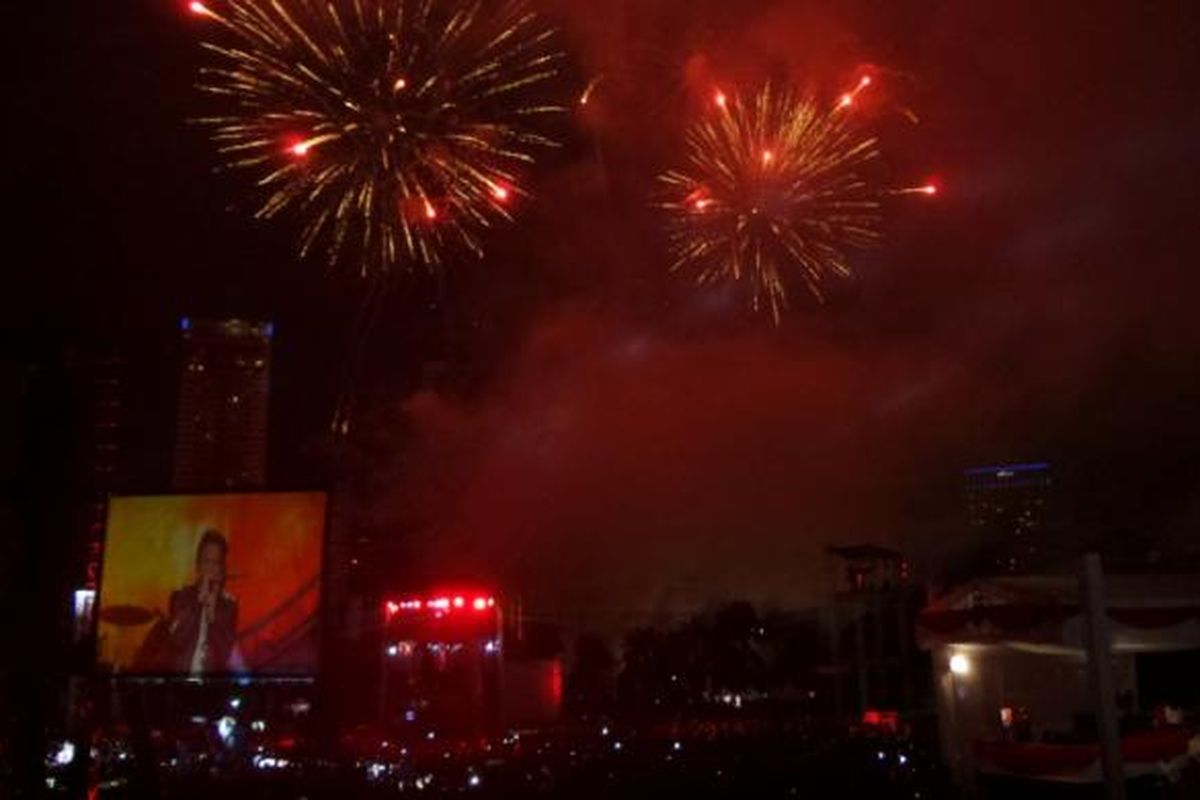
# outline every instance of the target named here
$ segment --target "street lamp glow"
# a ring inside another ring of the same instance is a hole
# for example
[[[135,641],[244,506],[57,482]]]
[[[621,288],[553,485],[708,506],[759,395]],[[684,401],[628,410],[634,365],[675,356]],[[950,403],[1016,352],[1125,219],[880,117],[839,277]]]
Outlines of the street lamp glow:
[[[950,671],[957,676],[965,676],[969,674],[971,670],[971,665],[970,661],[966,655],[960,653],[952,656],[949,662]]]

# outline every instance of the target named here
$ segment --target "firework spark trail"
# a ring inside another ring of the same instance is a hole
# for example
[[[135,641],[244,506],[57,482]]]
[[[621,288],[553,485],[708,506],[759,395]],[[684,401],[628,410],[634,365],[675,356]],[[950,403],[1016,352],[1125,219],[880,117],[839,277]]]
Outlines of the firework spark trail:
[[[789,284],[799,282],[819,300],[824,298],[824,286],[831,277],[848,277],[851,273],[846,251],[871,247],[878,242],[883,197],[900,193],[934,194],[934,186],[895,190],[880,185],[871,166],[881,155],[876,137],[862,131],[846,110],[871,82],[864,78],[852,93],[844,95],[832,108],[769,85],[749,99],[715,90],[712,109],[686,132],[686,166],[660,175],[668,241],[674,259],[673,270],[690,270],[702,284],[726,281],[749,281],[754,309],[768,308],[777,324],[788,303]]]
[[[543,99],[561,61],[552,34],[522,0],[213,0],[189,5],[195,14],[218,23],[218,34],[205,44],[216,64],[202,69],[200,88],[223,103],[223,112],[198,121],[208,127],[228,168],[251,171],[263,196],[256,215],[267,219],[288,211],[301,221],[300,251],[324,250],[332,263],[353,263],[365,274],[391,271],[396,265],[437,267],[451,250],[463,248],[480,255],[483,229],[510,218],[513,198],[524,195],[520,174],[540,150],[556,143],[541,131],[539,121],[564,109]]]

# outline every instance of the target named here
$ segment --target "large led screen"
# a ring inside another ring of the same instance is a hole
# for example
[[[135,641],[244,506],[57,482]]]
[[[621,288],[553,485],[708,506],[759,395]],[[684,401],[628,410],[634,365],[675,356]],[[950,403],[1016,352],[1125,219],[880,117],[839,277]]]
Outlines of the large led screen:
[[[109,505],[102,574],[97,643],[99,664],[118,674],[206,676],[211,675],[310,675],[317,667],[317,631],[326,504],[324,493],[242,493],[234,494],[112,497]]]

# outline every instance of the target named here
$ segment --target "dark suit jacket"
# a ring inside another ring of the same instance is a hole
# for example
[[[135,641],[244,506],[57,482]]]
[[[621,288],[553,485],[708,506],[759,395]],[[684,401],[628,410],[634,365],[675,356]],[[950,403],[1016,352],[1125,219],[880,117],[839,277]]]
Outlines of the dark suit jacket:
[[[190,585],[172,593],[169,604],[168,633],[171,644],[171,668],[186,673],[191,671],[192,659],[200,632],[202,608],[198,598],[198,586]],[[203,664],[203,671],[220,673],[230,671],[230,657],[236,641],[237,619],[237,603],[229,594],[221,593],[216,602],[213,617],[209,621],[207,631],[207,650]]]

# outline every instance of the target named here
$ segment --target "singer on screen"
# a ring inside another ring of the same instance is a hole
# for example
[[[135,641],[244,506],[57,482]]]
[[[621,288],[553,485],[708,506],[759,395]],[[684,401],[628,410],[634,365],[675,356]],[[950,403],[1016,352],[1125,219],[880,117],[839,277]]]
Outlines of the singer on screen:
[[[204,532],[196,548],[196,582],[171,593],[167,629],[174,668],[181,672],[195,675],[212,672],[229,672],[236,642],[237,602],[225,589],[228,542],[220,532],[210,528]]]

